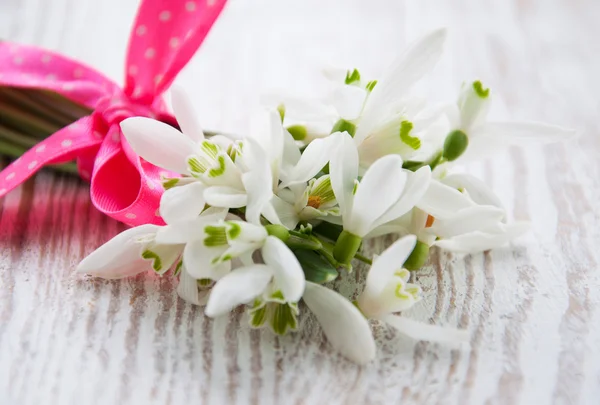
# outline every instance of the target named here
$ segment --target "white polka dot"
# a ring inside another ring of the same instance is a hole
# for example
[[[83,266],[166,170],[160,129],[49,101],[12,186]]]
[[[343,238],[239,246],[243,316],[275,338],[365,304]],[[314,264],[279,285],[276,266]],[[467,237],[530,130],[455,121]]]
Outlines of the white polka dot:
[[[175,37],[172,37],[169,42],[169,46],[172,48],[176,48],[178,47],[180,43],[179,38]]]
[[[32,169],[35,168],[38,163],[38,162],[34,160],[35,161],[33,161],[28,165],[28,169]]]
[[[73,73],[73,76],[76,78],[81,78],[83,75],[83,69],[79,68],[76,68]]]
[[[114,142],[120,142],[120,135],[118,131],[116,131],[112,133],[111,138]]]
[[[42,63],[47,64],[51,61],[52,58],[51,55],[47,54],[44,54],[41,58]]]
[[[163,77],[163,75],[161,74],[157,74],[159,75],[156,75],[154,79],[154,83],[157,85],[158,84],[162,81]]]
[[[207,6],[211,7],[212,6],[215,4],[215,0],[208,0],[207,2]]]
[[[136,29],[136,35],[141,36],[145,35],[147,31],[147,29],[145,25],[139,25]]]
[[[145,52],[144,56],[145,56],[146,59],[150,59],[154,58],[155,54],[156,53],[154,48],[148,48]]]
[[[192,35],[194,31],[192,30],[190,30],[186,33],[185,38],[185,39],[189,39]]]
[[[21,65],[23,62],[23,57],[19,56],[15,56],[13,59],[14,64],[19,65]]]
[[[149,189],[154,190],[155,188],[155,184],[151,180],[147,180],[147,182],[146,183]]]
[[[192,12],[196,10],[196,3],[193,1],[188,1],[187,3],[186,1],[185,7],[188,12]]]
[[[1,189],[0,190],[0,194],[2,194],[2,195],[6,193],[7,191],[7,189],[3,188]]]
[[[134,76],[137,75],[138,71],[138,67],[134,65],[130,65],[128,69],[128,73],[130,76]]]
[[[46,148],[46,145],[41,145],[34,150],[38,153],[39,153],[43,152]]]
[[[136,86],[132,95],[133,97],[137,97],[141,95],[143,91],[143,90],[140,86]]]
[[[74,90],[74,85],[71,83],[65,83],[66,84],[63,84],[62,88],[64,89],[62,90],[69,91]]]
[[[17,158],[13,163],[13,165],[18,165],[20,163],[21,159],[21,157]]]
[[[46,76],[46,80],[50,81],[52,82],[57,80],[57,76],[54,74],[49,74]]]
[[[97,139],[102,139],[103,137],[102,133],[98,132],[99,131],[94,131],[93,136]]]
[[[64,147],[68,147],[72,145],[72,141],[68,139],[61,141],[61,145]]]
[[[165,22],[165,21],[169,21],[171,17],[171,15],[170,11],[166,10],[162,12],[161,12],[159,16],[159,20]]]
[[[5,179],[8,180],[10,180],[14,178],[15,177],[15,173],[13,172],[9,174],[8,174]]]
[[[126,218],[131,219],[135,219],[137,217],[136,214],[132,213],[127,213],[125,216]]]

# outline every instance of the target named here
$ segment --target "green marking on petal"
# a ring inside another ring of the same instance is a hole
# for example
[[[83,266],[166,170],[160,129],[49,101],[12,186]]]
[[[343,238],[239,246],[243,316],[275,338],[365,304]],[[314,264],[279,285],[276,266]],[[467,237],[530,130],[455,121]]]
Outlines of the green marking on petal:
[[[377,80],[371,80],[373,81],[369,81],[366,86],[366,90],[369,92],[372,92],[374,88],[377,83]]]
[[[227,222],[228,226],[227,233],[228,240],[235,240],[241,233],[241,227],[238,223],[232,222]]]
[[[284,301],[285,299],[282,292],[279,290],[276,291],[270,295],[269,299]]]
[[[259,328],[264,325],[265,321],[266,321],[267,307],[263,305],[264,306],[259,306],[259,307],[250,311],[250,322],[251,326],[255,328]]]
[[[170,189],[174,187],[179,183],[180,179],[178,178],[170,178],[163,180],[162,185],[165,190],[166,190]]]
[[[358,189],[359,183],[359,181],[357,180],[354,181],[353,192],[352,190],[353,195],[355,195]]]
[[[224,226],[207,226],[203,229],[207,235],[204,240],[204,246],[211,247],[227,245],[227,240],[226,231]]]
[[[313,182],[309,197],[319,197],[319,205],[321,205],[335,200],[335,195],[332,188],[331,184],[331,180],[329,175],[325,175],[317,179]],[[313,185],[316,183],[316,186]]]
[[[215,144],[207,140],[204,140],[201,145],[201,150],[213,159],[216,159],[219,151],[219,147]]]
[[[305,139],[307,135],[307,130],[305,126],[299,125],[293,125],[286,128],[287,130],[292,136],[296,141],[301,141]]]
[[[343,119],[339,119],[334,125],[331,131],[331,134],[338,132],[346,132],[352,136],[352,138],[355,134],[356,130],[356,125],[353,123],[349,121]]]
[[[221,175],[225,172],[226,167],[225,158],[223,155],[219,155],[217,159],[219,166],[218,168],[214,168],[209,171],[208,176],[211,177],[217,177]]]
[[[280,304],[275,307],[273,315],[270,321],[270,324],[274,332],[279,335],[283,335],[289,330],[287,329],[294,330],[297,328],[297,323],[296,314],[291,307],[287,304]]]
[[[177,264],[175,269],[174,271],[174,275],[177,276],[180,274],[183,264],[183,260],[180,260]]]
[[[280,116],[281,122],[283,123],[285,117],[286,109],[285,105],[282,103],[277,106],[277,110]]]
[[[190,157],[186,162],[188,166],[189,171],[193,174],[203,174],[207,169],[207,167],[196,157]]]
[[[148,260],[152,260],[152,267],[154,271],[159,272],[161,271],[163,267],[162,265],[162,261],[158,254],[148,249],[143,251],[141,255],[144,259]]]
[[[410,299],[411,296],[409,294],[408,295],[404,289],[404,283],[398,283],[395,290],[395,294],[398,298],[406,300],[406,299]]]
[[[400,125],[400,139],[406,144],[414,150],[418,150],[421,146],[421,141],[417,138],[409,135],[413,128],[413,124],[408,121],[402,121]]]
[[[358,70],[356,69],[355,68],[352,72],[348,71],[347,72],[345,80],[345,84],[349,85],[355,82],[360,81],[360,74]]]
[[[202,287],[206,287],[210,285],[210,284],[214,281],[208,278],[202,278],[204,279],[199,279],[197,280],[197,284]]]
[[[491,89],[487,88],[484,89],[482,84],[479,80],[474,82],[473,83],[473,88],[476,94],[481,98],[487,98],[489,95],[490,90]]]

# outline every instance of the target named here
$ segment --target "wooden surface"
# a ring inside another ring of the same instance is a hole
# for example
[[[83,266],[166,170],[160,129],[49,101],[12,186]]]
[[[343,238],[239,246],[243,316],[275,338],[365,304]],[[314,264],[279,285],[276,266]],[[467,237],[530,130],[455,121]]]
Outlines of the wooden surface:
[[[462,80],[479,78],[495,90],[495,118],[538,119],[577,128],[582,136],[572,144],[509,150],[468,168],[494,186],[514,218],[532,221],[534,231],[508,248],[464,258],[437,252],[419,276],[427,299],[409,315],[417,319],[468,328],[472,332],[471,350],[453,351],[439,345],[412,342],[381,325],[374,326],[379,348],[377,361],[361,369],[331,352],[314,318],[302,306],[301,332],[282,338],[247,328],[247,317],[239,311],[228,318],[212,320],[176,297],[172,279],[143,276],[123,281],[83,280],[72,273],[79,260],[124,227],[100,215],[89,203],[87,187],[78,181],[43,173],[1,201],[0,244],[0,404],[494,404],[600,404],[600,273],[598,263],[600,259],[600,118],[600,2],[592,0],[446,1],[232,0],[198,55],[177,80],[192,93],[205,127],[242,133],[261,92],[274,88],[290,89],[302,95],[321,94],[320,68],[328,63],[361,68],[369,76],[375,75],[410,40],[435,27],[445,25],[452,30],[445,58],[422,89],[437,99],[453,99]],[[90,63],[117,80],[121,77],[127,35],[137,3],[131,0],[0,0],[0,37],[56,49]],[[337,284],[349,296],[356,292],[355,275]]]

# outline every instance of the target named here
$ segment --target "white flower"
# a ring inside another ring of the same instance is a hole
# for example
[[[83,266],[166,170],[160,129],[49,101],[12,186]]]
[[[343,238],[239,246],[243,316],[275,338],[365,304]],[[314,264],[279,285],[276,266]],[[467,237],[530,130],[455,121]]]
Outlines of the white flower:
[[[411,273],[402,266],[416,245],[416,238],[413,234],[398,240],[387,249],[375,260],[367,276],[365,288],[358,298],[357,303],[363,314],[370,319],[379,319],[409,336],[416,339],[452,343],[468,342],[469,336],[467,331],[438,327],[402,318],[394,313],[409,309],[417,302],[421,300],[421,290],[419,286],[408,282]]]
[[[254,264],[235,269],[216,282],[210,294],[205,312],[209,316],[214,317],[224,315],[237,306],[255,301],[251,314],[254,326],[259,326],[263,324],[266,317],[271,317],[270,322],[273,328],[277,332],[285,333],[288,327],[295,330],[297,310],[296,304],[302,296],[305,286],[304,272],[295,256],[281,240],[272,236],[268,236],[261,249],[262,258],[265,264]],[[278,316],[286,316],[285,320],[275,318]],[[274,305],[267,313],[267,305]],[[276,308],[283,305],[281,309]]]
[[[451,130],[444,143],[444,156],[446,160],[453,161],[462,156],[466,158],[480,158],[492,152],[496,152],[501,148],[515,143],[526,144],[533,142],[544,143],[566,140],[575,135],[575,131],[557,126],[535,122],[487,122],[487,116],[492,99],[490,89],[484,87],[480,81],[476,81],[463,84],[457,104],[447,111]]]
[[[166,188],[181,184],[187,185],[195,180],[205,187],[204,200],[212,206],[236,208],[245,206],[247,201],[246,193],[242,181],[242,171],[233,161],[241,146],[225,137],[219,135],[206,139],[200,127],[197,123],[191,107],[184,93],[175,87],[173,91],[173,105],[179,123],[184,133],[160,121],[143,117],[128,118],[120,124],[126,139],[136,153],[149,162],[157,166],[190,177],[165,179]]]
[[[101,246],[81,261],[77,268],[77,272],[89,274],[108,279],[128,277],[152,269],[158,274],[164,274],[180,258],[186,243],[193,239],[197,233],[196,230],[204,224],[225,217],[226,210],[211,207],[195,218],[187,218],[187,215],[175,216],[171,213],[171,206],[161,200],[161,212],[170,212],[164,218],[168,225],[162,226],[147,224],[129,229],[119,234]]]
[[[330,164],[331,184],[341,211],[344,230],[359,237],[363,237],[377,227],[393,220],[408,212],[421,198],[428,188],[430,177],[429,167],[425,167],[414,173],[402,169],[402,159],[396,155],[388,155],[376,161],[366,172],[360,181],[357,180],[359,168],[357,148],[349,135],[345,134],[341,139],[337,151],[333,154]]]

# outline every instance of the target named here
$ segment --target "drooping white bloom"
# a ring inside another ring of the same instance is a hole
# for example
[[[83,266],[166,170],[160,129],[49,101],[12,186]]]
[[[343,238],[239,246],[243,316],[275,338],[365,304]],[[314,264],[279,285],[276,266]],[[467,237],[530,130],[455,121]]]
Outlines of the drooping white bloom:
[[[89,274],[108,279],[128,277],[152,269],[158,274],[163,274],[173,266],[180,258],[186,244],[196,237],[198,227],[225,217],[226,210],[215,208],[210,208],[191,219],[185,211],[179,216],[175,215],[169,203],[173,200],[168,200],[163,203],[164,195],[161,204],[161,213],[165,212],[164,218],[168,225],[162,226],[147,224],[129,229],[119,234],[101,246],[81,261],[77,268],[77,272]]]
[[[242,180],[242,171],[233,161],[239,145],[224,136],[217,135],[207,139],[199,126],[185,95],[182,91],[176,88],[173,92],[173,105],[177,119],[184,133],[160,121],[143,117],[128,118],[120,124],[126,139],[136,153],[149,162],[159,167],[187,176],[182,179],[172,178],[166,181],[167,188],[182,184],[186,187],[189,183],[198,182],[205,187],[204,199],[212,206],[231,208],[237,208],[245,206],[247,202],[246,192]]]
[[[359,172],[358,153],[355,145],[350,135],[346,134],[341,137],[337,151],[333,154],[330,164],[331,184],[341,212],[344,230],[359,237],[363,237],[377,227],[398,218],[410,210],[421,198],[428,188],[430,177],[429,167],[424,167],[415,173],[402,169],[402,159],[396,155],[388,155],[375,162],[366,172],[360,181],[357,180]]]
[[[424,324],[401,317],[395,313],[411,308],[417,302],[421,300],[421,290],[419,286],[408,282],[411,273],[402,266],[415,247],[416,238],[413,234],[398,240],[375,259],[367,277],[365,288],[358,298],[357,305],[365,316],[370,319],[379,319],[403,333],[415,339],[451,343],[468,342],[469,336],[467,331]]]
[[[569,139],[575,135],[575,131],[557,126],[535,122],[492,122],[486,121],[492,98],[490,89],[484,87],[480,80],[469,83],[463,84],[458,99],[457,104],[449,108],[447,112],[451,130],[444,146],[444,150],[453,149],[450,153],[445,153],[447,160],[454,161],[460,156],[469,159],[480,158],[492,152],[496,152],[503,147],[513,144],[547,143],[565,140]],[[452,135],[455,139],[456,145],[452,147],[449,140]]]
[[[224,315],[239,305],[249,303],[265,294],[269,297],[277,296],[280,303],[291,304],[297,303],[302,296],[305,286],[305,280],[302,268],[295,256],[281,240],[272,236],[268,236],[261,249],[264,264],[253,264],[235,269],[217,281],[210,294],[206,308],[206,315],[213,317]]]

